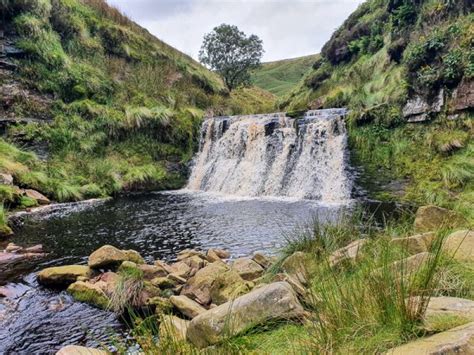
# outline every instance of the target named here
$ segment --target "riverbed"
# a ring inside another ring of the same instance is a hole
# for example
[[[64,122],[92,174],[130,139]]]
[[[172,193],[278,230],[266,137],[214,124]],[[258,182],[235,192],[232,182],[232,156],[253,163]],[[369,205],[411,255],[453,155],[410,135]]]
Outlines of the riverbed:
[[[92,346],[111,343],[112,334],[123,331],[123,326],[113,314],[73,301],[67,293],[44,289],[36,283],[35,272],[44,267],[78,263],[85,264],[90,253],[105,244],[110,244],[122,249],[133,249],[139,251],[149,263],[157,259],[172,261],[178,252],[187,248],[205,250],[211,248],[228,249],[233,257],[248,256],[258,251],[267,254],[275,254],[296,231],[305,229],[312,220],[333,221],[349,206],[349,201],[337,204],[324,204],[317,201],[275,198],[245,198],[182,190],[175,192],[164,192],[131,195],[90,203],[66,204],[21,217],[22,227],[10,241],[22,246],[41,244],[49,254],[47,258],[31,267],[28,271],[9,279],[6,287],[12,295],[0,299],[0,354],[18,353],[22,354],[43,353],[53,353],[63,346],[69,344]]]

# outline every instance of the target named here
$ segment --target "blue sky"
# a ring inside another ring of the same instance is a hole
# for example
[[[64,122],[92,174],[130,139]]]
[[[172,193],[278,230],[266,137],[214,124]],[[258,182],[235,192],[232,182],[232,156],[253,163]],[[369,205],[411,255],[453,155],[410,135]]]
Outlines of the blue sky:
[[[268,61],[295,57],[317,53],[328,39],[332,33],[363,0],[180,0],[108,0],[109,3],[117,7],[130,17],[162,40],[197,59],[204,34],[210,32],[214,27],[224,23],[235,25],[248,34],[257,34],[264,42],[265,54],[263,60]]]

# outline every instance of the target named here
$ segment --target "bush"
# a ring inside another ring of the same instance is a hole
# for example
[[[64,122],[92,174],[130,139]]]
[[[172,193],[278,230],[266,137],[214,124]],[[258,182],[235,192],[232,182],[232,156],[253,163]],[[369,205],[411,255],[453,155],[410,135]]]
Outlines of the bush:
[[[457,84],[461,79],[464,73],[463,52],[459,49],[455,49],[447,53],[442,59],[443,63],[443,67],[442,72],[444,83],[448,85],[453,86]]]

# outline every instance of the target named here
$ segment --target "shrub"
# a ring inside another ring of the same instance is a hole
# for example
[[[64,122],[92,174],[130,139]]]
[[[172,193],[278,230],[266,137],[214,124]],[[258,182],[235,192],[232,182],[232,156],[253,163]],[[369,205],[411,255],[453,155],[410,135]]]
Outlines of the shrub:
[[[443,64],[443,69],[442,76],[443,74],[444,83],[448,85],[456,85],[461,79],[464,73],[463,54],[462,50],[458,49],[454,49],[449,52],[442,58]]]

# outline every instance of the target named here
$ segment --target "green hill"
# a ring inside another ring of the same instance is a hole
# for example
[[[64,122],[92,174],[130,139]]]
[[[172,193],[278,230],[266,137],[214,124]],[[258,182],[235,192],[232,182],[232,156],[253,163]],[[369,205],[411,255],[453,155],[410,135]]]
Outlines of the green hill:
[[[303,57],[263,63],[261,67],[255,70],[252,74],[252,80],[253,84],[270,92],[277,96],[283,96],[289,93],[294,87],[311,68],[313,64],[320,55],[310,55]]]
[[[360,6],[333,35],[323,48],[320,58],[292,92],[282,99],[281,110],[301,110],[312,108],[345,107],[352,109],[348,119],[353,162],[363,167],[372,194],[379,198],[401,200],[424,204],[432,203],[458,210],[473,221],[474,189],[473,130],[474,23],[473,4],[469,1],[425,0],[369,0]]]
[[[36,204],[21,193],[18,188],[34,188],[58,202],[109,195],[124,190],[172,188],[180,186],[184,179],[184,165],[193,155],[201,119],[205,113],[226,114],[263,112],[272,110],[274,97],[258,88],[239,89],[228,95],[220,78],[189,57],[156,38],[102,0],[7,0],[1,2],[0,54],[0,172],[14,177],[14,186],[0,183],[0,202],[10,207],[24,207]]]

